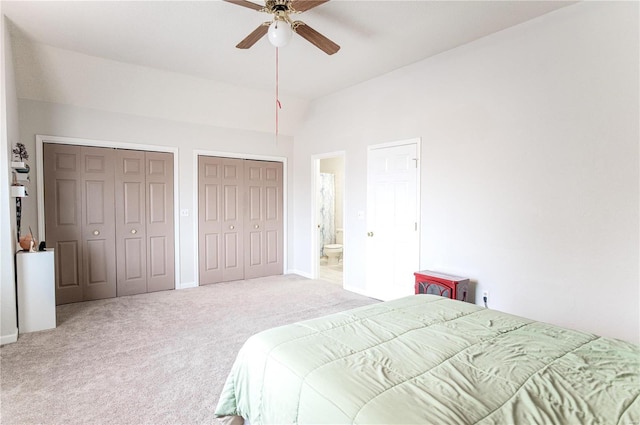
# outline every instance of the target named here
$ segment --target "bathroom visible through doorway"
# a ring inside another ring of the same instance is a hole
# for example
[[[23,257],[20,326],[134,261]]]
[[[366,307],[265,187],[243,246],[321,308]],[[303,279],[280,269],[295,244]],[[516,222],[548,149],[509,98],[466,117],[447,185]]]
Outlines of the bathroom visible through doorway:
[[[343,275],[345,246],[344,245],[344,222],[343,218],[344,190],[344,155],[337,155],[317,159],[316,188],[316,223],[317,233],[315,255],[317,267],[317,278],[343,285]]]

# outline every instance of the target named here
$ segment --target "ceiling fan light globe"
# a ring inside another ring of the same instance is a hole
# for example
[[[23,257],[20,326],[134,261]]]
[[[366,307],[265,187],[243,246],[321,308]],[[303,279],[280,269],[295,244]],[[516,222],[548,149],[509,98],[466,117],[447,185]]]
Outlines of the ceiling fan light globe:
[[[268,37],[269,41],[273,46],[278,47],[283,47],[287,45],[291,39],[292,35],[292,30],[290,26],[287,22],[277,20],[270,24],[268,31]]]

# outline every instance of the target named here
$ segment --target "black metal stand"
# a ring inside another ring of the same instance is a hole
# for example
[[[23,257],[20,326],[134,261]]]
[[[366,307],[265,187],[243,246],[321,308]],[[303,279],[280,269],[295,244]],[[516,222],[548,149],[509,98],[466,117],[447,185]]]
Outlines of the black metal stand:
[[[22,204],[21,197],[16,197],[16,215],[17,235],[17,240],[19,243],[20,237],[21,222]]]

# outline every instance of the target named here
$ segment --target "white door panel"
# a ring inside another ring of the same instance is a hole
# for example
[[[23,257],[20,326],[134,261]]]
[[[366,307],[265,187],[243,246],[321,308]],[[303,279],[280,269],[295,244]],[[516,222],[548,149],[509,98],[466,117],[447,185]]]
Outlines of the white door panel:
[[[384,300],[394,299],[413,293],[413,273],[418,270],[419,262],[418,204],[418,149],[417,142],[391,146],[375,147],[370,148],[368,153],[367,224],[368,231],[367,244],[367,291],[370,296]]]

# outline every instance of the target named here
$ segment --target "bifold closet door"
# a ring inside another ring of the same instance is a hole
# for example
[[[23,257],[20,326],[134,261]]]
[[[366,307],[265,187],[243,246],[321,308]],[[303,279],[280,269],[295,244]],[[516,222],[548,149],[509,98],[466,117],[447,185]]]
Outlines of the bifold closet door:
[[[175,287],[174,256],[173,167],[173,154],[130,150],[118,150],[116,154],[116,196],[115,201],[117,237],[117,292],[118,296],[129,295],[172,289]]]
[[[279,162],[259,161],[246,160],[244,165],[245,173],[245,279],[281,274],[283,273],[283,164]]]
[[[145,152],[146,172],[146,213],[147,259],[147,292],[166,290],[175,288],[174,216],[173,153]]]
[[[243,279],[244,273],[243,220],[242,205],[244,180],[243,161],[239,159],[199,156],[198,163],[198,186],[199,208],[198,214],[199,236],[198,243],[199,265],[199,284],[206,284]]]
[[[175,288],[173,186],[173,154],[43,143],[45,216],[47,246],[56,248],[56,303],[61,304],[171,289]]]
[[[114,191],[114,151],[109,149],[90,147],[82,147],[81,151],[83,163],[83,194],[82,210],[84,222],[83,229],[85,280],[86,284],[84,294],[84,300],[91,300],[115,297],[116,293],[115,225],[115,212],[113,207]]]
[[[283,274],[283,164],[278,162],[260,161],[214,157],[200,156],[198,162],[198,186],[199,208],[198,214],[199,238],[199,283],[205,284]]]
[[[130,150],[118,150],[116,154],[116,176],[115,197],[117,256],[117,296],[138,294],[147,292],[147,246],[146,223],[146,171],[145,152]]]
[[[113,205],[114,191],[114,152],[109,149],[52,144],[43,144],[44,166],[45,218],[47,245],[56,249],[56,304],[116,297],[115,222]]]
[[[56,304],[64,304],[83,300],[83,292],[82,283],[84,278],[83,265],[82,223],[81,168],[81,156],[79,147],[51,144],[43,144],[44,190],[46,238],[47,248],[55,248],[55,270]]]

